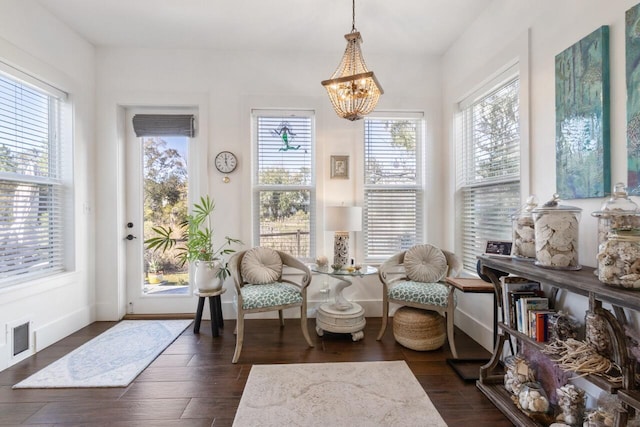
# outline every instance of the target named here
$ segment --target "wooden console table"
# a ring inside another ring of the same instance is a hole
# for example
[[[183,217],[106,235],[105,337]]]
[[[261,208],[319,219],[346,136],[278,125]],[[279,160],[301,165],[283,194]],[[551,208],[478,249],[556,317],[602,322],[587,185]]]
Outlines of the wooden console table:
[[[549,269],[537,266],[533,263],[506,258],[495,258],[487,256],[479,256],[482,266],[482,272],[490,278],[495,288],[495,301],[499,309],[504,313],[502,305],[502,285],[496,271],[508,273],[538,282],[551,288],[551,298],[555,298],[557,291],[562,290],[589,298],[590,308],[607,318],[612,332],[613,347],[617,349],[613,357],[621,359],[616,361],[622,370],[622,384],[615,386],[600,376],[588,376],[587,380],[609,393],[617,393],[625,408],[616,414],[615,426],[626,426],[628,414],[640,410],[640,391],[636,389],[635,370],[636,360],[628,355],[626,340],[622,328],[627,322],[624,308],[640,312],[640,291],[628,290],[607,285],[599,281],[592,268],[584,267],[578,271]],[[499,368],[504,345],[513,338],[527,345],[542,346],[504,323],[498,322],[497,340],[491,360],[480,369],[480,378],[475,385],[515,424],[521,426],[540,426],[528,417],[513,404],[510,393],[504,387],[504,375]],[[601,307],[603,302],[611,304],[615,316]]]

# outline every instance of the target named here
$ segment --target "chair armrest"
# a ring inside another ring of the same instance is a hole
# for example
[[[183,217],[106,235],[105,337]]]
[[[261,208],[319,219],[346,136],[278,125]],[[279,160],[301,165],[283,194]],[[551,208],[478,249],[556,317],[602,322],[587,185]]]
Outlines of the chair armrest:
[[[381,281],[386,284],[399,280],[406,277],[406,272],[403,264],[404,258],[406,251],[404,251],[394,255],[381,264],[379,268],[378,275]]]
[[[311,281],[311,272],[307,265],[306,265],[301,261],[291,255],[281,251],[277,251],[281,258],[284,266],[298,270],[302,275],[300,283],[296,283],[289,280],[282,280],[296,285],[297,285],[303,288],[307,287]],[[299,273],[288,273],[288,275],[299,275]]]

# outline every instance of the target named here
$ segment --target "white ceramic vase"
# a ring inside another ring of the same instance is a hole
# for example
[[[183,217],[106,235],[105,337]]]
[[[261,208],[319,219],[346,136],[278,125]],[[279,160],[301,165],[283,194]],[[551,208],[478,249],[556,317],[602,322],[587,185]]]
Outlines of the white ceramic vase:
[[[195,261],[195,284],[198,289],[203,292],[208,292],[220,290],[223,284],[222,280],[217,276],[222,264],[218,261]]]

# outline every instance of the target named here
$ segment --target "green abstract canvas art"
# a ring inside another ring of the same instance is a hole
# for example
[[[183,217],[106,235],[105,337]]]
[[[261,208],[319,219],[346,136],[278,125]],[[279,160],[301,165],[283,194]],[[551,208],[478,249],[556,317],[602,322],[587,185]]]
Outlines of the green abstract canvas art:
[[[628,193],[632,195],[640,195],[640,93],[638,90],[640,83],[640,4],[626,11],[625,15],[626,19],[625,31],[626,43],[626,74],[627,96],[627,182]]]
[[[602,197],[610,190],[610,121],[609,110],[610,106],[609,91],[609,26],[602,26],[556,56],[555,61],[556,91],[556,189],[562,199],[576,199]]]

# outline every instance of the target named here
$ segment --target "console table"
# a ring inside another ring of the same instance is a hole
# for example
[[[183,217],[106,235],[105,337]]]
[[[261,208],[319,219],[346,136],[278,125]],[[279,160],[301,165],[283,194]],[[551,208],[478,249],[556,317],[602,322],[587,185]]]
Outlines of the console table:
[[[627,323],[624,308],[640,312],[640,290],[630,290],[609,286],[599,281],[592,267],[583,267],[578,271],[547,269],[530,262],[504,258],[496,258],[484,255],[478,257],[482,264],[482,272],[490,278],[495,288],[496,303],[503,314],[502,285],[496,271],[510,273],[551,287],[551,299],[555,299],[557,291],[561,289],[567,292],[589,298],[590,309],[606,318],[611,332],[615,362],[621,367],[622,383],[616,385],[598,376],[587,376],[587,380],[599,388],[618,395],[623,404],[624,409],[616,414],[615,426],[626,426],[628,414],[640,410],[640,390],[636,389],[635,370],[636,360],[628,355],[626,340],[622,327]],[[528,417],[513,404],[510,393],[504,387],[504,374],[498,370],[504,345],[513,338],[526,345],[542,348],[541,343],[537,343],[508,325],[499,321],[497,340],[491,360],[480,369],[480,378],[475,385],[515,424],[521,426],[536,426],[540,425]],[[602,302],[611,304],[614,314],[602,308]]]

